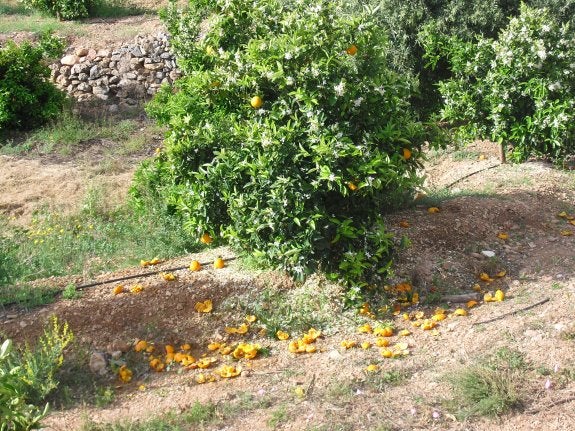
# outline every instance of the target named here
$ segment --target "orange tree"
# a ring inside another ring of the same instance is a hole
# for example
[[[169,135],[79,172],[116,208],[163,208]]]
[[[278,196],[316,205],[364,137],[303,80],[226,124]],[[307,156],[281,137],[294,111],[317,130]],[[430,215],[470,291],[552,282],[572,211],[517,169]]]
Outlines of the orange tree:
[[[181,12],[172,7],[165,14],[183,76],[172,88],[165,87],[148,106],[149,113],[169,129],[161,153],[140,167],[131,193],[135,201],[143,209],[152,200],[161,200],[170,209],[183,217],[185,230],[198,237],[205,232],[256,258],[266,265],[284,269],[299,279],[318,268],[348,283],[350,297],[356,296],[364,285],[388,269],[392,239],[383,226],[381,214],[406,196],[418,182],[417,172],[424,135],[423,125],[414,120],[409,103],[413,88],[406,78],[391,71],[386,60],[387,39],[374,23],[370,10],[354,16],[342,13],[336,1],[219,0]]]

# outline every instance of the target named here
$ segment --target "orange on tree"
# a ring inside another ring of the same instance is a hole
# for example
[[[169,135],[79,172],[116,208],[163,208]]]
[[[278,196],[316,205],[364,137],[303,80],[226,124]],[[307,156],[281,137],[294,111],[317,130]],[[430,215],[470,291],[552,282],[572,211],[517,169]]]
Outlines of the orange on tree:
[[[358,49],[356,45],[352,44],[346,49],[346,53],[352,56],[356,55]]]
[[[200,242],[207,245],[211,244],[213,242],[213,238],[211,237],[209,233],[205,232],[200,238]]]
[[[255,109],[256,109],[260,108],[263,104],[263,101],[261,97],[259,96],[253,96],[250,101],[251,106]]]

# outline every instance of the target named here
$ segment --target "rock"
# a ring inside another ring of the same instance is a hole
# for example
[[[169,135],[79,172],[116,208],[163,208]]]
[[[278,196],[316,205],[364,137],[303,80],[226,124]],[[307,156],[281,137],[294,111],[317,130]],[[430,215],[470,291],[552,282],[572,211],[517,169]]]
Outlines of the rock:
[[[87,63],[83,63],[81,64],[77,64],[72,67],[70,71],[70,74],[76,74],[78,75],[82,73],[89,73],[90,67],[91,66]]]
[[[60,61],[61,64],[64,65],[71,66],[76,64],[77,62],[78,64],[79,59],[77,56],[72,54],[73,55],[67,55],[63,57]]]
[[[137,46],[134,46],[130,51],[130,53],[136,57],[142,57],[144,56],[146,52],[141,47]]]
[[[96,374],[104,375],[106,372],[107,361],[105,355],[100,352],[93,352],[90,357],[89,363],[89,367],[92,372]]]
[[[481,254],[486,257],[491,258],[496,256],[495,252],[488,250],[485,250],[481,251]]]
[[[106,86],[97,86],[92,88],[92,93],[96,95],[105,95],[109,93],[109,88]]]
[[[162,69],[164,65],[162,64],[164,63],[147,63],[149,64],[144,64],[144,68],[155,71]]]
[[[119,111],[119,108],[117,104],[113,104],[108,107],[108,111],[111,113],[115,113]]]
[[[77,90],[82,92],[91,93],[92,91],[92,87],[88,84],[84,82],[83,82],[78,85]]]
[[[102,57],[105,58],[110,57],[111,53],[110,50],[104,49],[99,49],[96,54],[98,57]]]
[[[97,51],[95,49],[91,48],[90,50],[89,48],[87,55],[86,55],[88,59],[93,60],[97,57]]]
[[[19,316],[16,314],[8,314],[7,316],[6,314],[6,319],[11,320],[15,319]]]
[[[343,359],[344,357],[339,351],[334,349],[329,352],[327,356],[328,356],[329,359],[335,361],[339,361]]]
[[[88,81],[89,77],[89,75],[85,73],[80,73],[78,76],[78,80],[82,82],[84,82]]]
[[[122,356],[122,352],[120,351],[115,351],[111,352],[111,358],[115,360],[119,360]]]
[[[62,87],[67,87],[69,84],[70,86],[70,81],[68,79],[65,75],[62,75],[58,76],[55,82]]]
[[[100,77],[101,75],[101,69],[98,65],[94,65],[94,66],[90,68],[90,72],[89,73],[90,79],[96,79]]]
[[[89,51],[88,48],[79,48],[75,50],[75,55],[79,57],[82,57],[87,55]]]
[[[137,79],[137,74],[130,72],[125,74],[124,73],[124,78],[129,80],[133,80]]]

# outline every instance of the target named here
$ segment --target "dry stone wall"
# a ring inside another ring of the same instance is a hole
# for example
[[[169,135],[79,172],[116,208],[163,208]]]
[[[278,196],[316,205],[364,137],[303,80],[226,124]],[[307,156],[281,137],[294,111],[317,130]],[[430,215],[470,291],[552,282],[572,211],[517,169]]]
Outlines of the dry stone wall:
[[[170,49],[169,35],[161,32],[155,35],[137,36],[133,43],[123,45],[116,49],[99,49],[79,48],[72,54],[67,55],[51,66],[51,78],[56,85],[80,102],[94,100],[106,101],[111,111],[117,110],[123,107],[135,105],[155,94],[162,84],[166,83],[170,84],[181,75],[177,67],[175,58]]]

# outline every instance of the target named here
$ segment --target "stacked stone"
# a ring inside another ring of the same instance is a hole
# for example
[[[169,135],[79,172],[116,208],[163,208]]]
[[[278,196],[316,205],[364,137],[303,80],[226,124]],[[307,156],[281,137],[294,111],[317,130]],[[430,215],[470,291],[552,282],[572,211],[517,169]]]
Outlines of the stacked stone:
[[[115,50],[103,49],[97,50],[85,48],[76,49],[74,53],[63,57],[60,61],[51,66],[52,72],[51,77],[55,84],[79,101],[98,99],[122,106],[132,106],[156,93],[160,86],[166,83],[170,84],[181,75],[177,68],[175,58],[170,49],[170,44],[168,36],[161,32],[156,35],[137,36],[133,44],[126,44]]]

